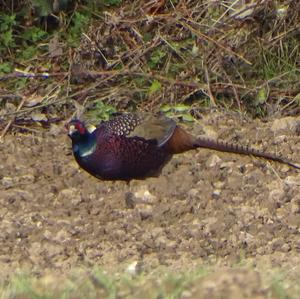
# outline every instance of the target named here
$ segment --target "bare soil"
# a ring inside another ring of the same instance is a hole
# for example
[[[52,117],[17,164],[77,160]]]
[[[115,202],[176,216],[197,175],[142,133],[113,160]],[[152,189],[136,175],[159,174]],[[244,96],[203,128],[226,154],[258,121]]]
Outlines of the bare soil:
[[[124,182],[105,182],[98,180],[79,168],[71,154],[71,144],[63,129],[63,124],[40,134],[18,133],[6,136],[4,143],[0,144],[1,159],[0,172],[0,260],[1,276],[6,276],[20,269],[27,270],[39,275],[51,272],[67,273],[71,268],[99,265],[108,271],[124,269],[132,262],[138,261],[144,271],[149,271],[161,265],[175,271],[208,265],[233,266],[244,262],[267,273],[271,269],[278,268],[299,283],[300,263],[300,171],[285,165],[251,157],[218,152],[203,149],[175,156],[165,168],[161,176],[141,181],[132,181],[129,187]],[[258,120],[249,120],[237,114],[215,112],[204,116],[200,122],[188,128],[196,135],[203,135],[251,146],[283,155],[300,163],[300,144],[299,131],[300,117],[288,117],[262,122]]]

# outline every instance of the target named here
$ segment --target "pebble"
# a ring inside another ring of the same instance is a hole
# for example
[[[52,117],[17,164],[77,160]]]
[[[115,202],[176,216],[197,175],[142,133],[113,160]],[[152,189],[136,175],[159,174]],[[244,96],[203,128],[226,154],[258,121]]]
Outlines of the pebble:
[[[271,127],[271,130],[276,133],[281,130],[287,130],[285,129],[291,130],[295,130],[295,129],[297,126],[297,120],[294,118],[296,117],[285,117],[281,118],[275,119]]]
[[[125,197],[125,203],[127,208],[130,209],[134,209],[134,208],[136,205],[136,199],[133,193],[131,192],[126,192]]]
[[[5,188],[9,188],[13,186],[14,184],[14,182],[12,178],[10,177],[3,177],[1,181],[1,183]]]
[[[194,188],[190,189],[188,192],[188,196],[192,198],[197,196],[199,194],[199,190]]]
[[[210,156],[206,162],[206,166],[212,168],[210,167],[214,167],[222,162],[222,160],[215,154],[214,154]]]
[[[25,174],[27,175],[23,175],[20,179],[21,183],[26,184],[30,184],[34,183],[35,179],[35,177],[31,174]]]
[[[283,252],[289,252],[291,250],[291,246],[290,245],[286,243],[287,244],[282,245],[281,250]]]
[[[142,271],[142,266],[143,266],[142,262],[136,261],[133,262],[127,266],[126,270],[125,271],[129,274],[133,276],[135,276],[141,273]]]
[[[217,198],[220,197],[221,193],[221,190],[219,189],[215,189],[212,194],[213,198]]]
[[[291,212],[294,214],[296,214],[300,213],[300,195],[298,194],[297,193],[296,197],[291,200]]]
[[[284,179],[284,182],[288,185],[292,186],[293,185],[300,186],[300,175],[296,176],[289,176]]]
[[[146,186],[142,186],[138,191],[134,193],[134,196],[141,201],[145,203],[151,204],[149,203],[154,203],[157,197],[150,193]]]
[[[137,208],[141,218],[141,220],[145,220],[153,216],[153,207],[150,205],[145,204],[141,204],[136,207]]]
[[[50,135],[55,136],[56,136],[62,133],[63,132],[63,128],[62,127],[55,124],[51,124],[49,132]]]
[[[226,182],[218,181],[217,182],[213,182],[213,187],[217,189],[222,189],[224,187],[225,183]]]
[[[80,194],[79,194],[77,189],[73,188],[68,188],[70,189],[64,189],[59,192],[58,199],[59,201],[66,200],[70,202],[75,206],[82,202],[82,198]]]

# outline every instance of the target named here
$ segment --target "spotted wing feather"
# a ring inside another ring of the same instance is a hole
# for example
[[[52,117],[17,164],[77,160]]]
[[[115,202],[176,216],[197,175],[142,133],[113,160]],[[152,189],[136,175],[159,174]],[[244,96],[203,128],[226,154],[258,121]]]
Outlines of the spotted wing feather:
[[[125,113],[119,115],[108,121],[103,122],[99,125],[103,128],[107,134],[114,134],[120,136],[127,136],[134,130],[136,126],[140,125],[142,122],[142,118],[136,114],[129,113]]]
[[[175,121],[167,117],[162,114],[155,115],[146,113],[137,115],[138,114],[126,113],[118,116],[108,121],[101,124],[101,128],[104,129],[107,134],[114,134],[119,136],[136,137],[142,138],[148,140],[155,141],[158,146],[163,146],[172,136],[176,127]]]

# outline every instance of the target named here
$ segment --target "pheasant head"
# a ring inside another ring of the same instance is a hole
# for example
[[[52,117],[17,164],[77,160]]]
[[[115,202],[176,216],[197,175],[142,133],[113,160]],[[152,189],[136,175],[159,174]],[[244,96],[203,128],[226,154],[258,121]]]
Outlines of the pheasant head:
[[[68,132],[68,136],[71,138],[73,151],[75,156],[81,157],[85,157],[93,153],[96,148],[97,143],[96,136],[93,132],[94,131],[92,127],[86,127],[84,123],[81,121],[76,119],[70,121],[67,126]]]

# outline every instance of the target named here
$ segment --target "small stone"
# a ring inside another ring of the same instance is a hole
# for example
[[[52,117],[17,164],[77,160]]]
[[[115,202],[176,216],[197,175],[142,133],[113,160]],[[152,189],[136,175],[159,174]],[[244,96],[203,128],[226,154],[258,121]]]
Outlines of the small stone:
[[[206,234],[209,234],[215,231],[216,231],[216,230],[218,226],[217,224],[218,220],[216,217],[209,217],[205,219],[202,222],[205,224],[204,231]]]
[[[282,189],[275,189],[271,191],[270,190],[269,196],[269,200],[270,200],[277,203],[278,202],[280,202],[282,197],[284,196],[284,190]]]
[[[143,266],[144,266],[142,261],[135,261],[129,265],[126,270],[127,270],[126,272],[132,275],[137,275],[141,274],[143,270]]]
[[[215,182],[213,182],[213,186],[214,188],[219,189],[223,188],[225,184],[225,182],[219,181]]]
[[[151,232],[151,234],[153,238],[157,238],[158,236],[162,235],[164,231],[163,228],[159,227],[154,227]]]
[[[49,132],[51,134],[49,135],[56,136],[63,132],[63,128],[62,127],[55,124],[51,124]]]
[[[203,130],[205,134],[201,136],[204,138],[208,138],[206,137],[209,136],[209,138],[214,139],[218,139],[218,133],[211,127],[207,126],[203,126]]]
[[[139,214],[140,214],[141,220],[145,220],[152,217],[153,215],[153,207],[150,205],[144,204],[142,204],[137,206]]]
[[[32,242],[28,251],[30,255],[30,259],[34,262],[38,262],[39,258],[39,257],[41,254],[43,250],[42,246],[40,242],[33,242],[33,244]]]
[[[269,244],[271,248],[273,251],[277,251],[280,248],[285,244],[285,241],[281,238],[276,238],[272,240]]]
[[[283,173],[288,173],[286,172],[290,171],[291,167],[289,165],[283,164],[285,165],[281,165],[280,171]]]
[[[162,236],[158,237],[155,241],[155,245],[159,248],[166,248],[166,246],[167,240],[165,236]]]
[[[97,198],[95,194],[90,194],[89,197],[90,200],[93,201],[97,199],[95,198]]]
[[[295,129],[297,126],[297,120],[293,117],[283,117],[285,118],[281,118],[275,119],[271,127],[271,130],[276,133],[277,132],[281,130],[287,130],[285,129],[291,130],[295,130]]]
[[[213,198],[219,198],[221,193],[221,190],[219,189],[215,189],[212,194]]]
[[[286,242],[283,246],[282,244],[281,251],[286,253],[290,251],[291,250],[291,246],[288,244]]]
[[[234,203],[238,203],[236,204],[244,202],[244,198],[241,196],[233,196],[232,198],[232,202]]]
[[[14,189],[14,190],[10,192],[6,192],[7,197],[18,201],[22,200],[24,201],[28,201],[35,197],[33,195],[31,192],[24,190],[18,189]],[[1,198],[1,193],[0,196]]]
[[[145,203],[151,204],[149,203],[154,203],[156,199],[156,196],[152,195],[146,187],[147,186],[143,186],[141,189],[134,193],[134,196],[141,201]]]
[[[244,243],[248,245],[248,246],[255,243],[255,239],[253,235],[249,233],[245,232],[241,232],[239,235],[239,240]]]
[[[60,191],[58,196],[59,200],[64,200],[71,201],[73,205],[76,205],[80,203],[82,199],[81,200],[81,196],[78,194],[78,190],[74,188],[70,188],[68,189],[64,189]]]
[[[48,230],[45,230],[44,235],[45,238],[49,240],[51,240],[53,236],[52,237],[52,233]]]
[[[3,177],[1,181],[2,185],[6,188],[9,188],[13,186],[14,184],[13,179],[10,177]]]
[[[136,200],[135,195],[131,192],[126,192],[125,196],[125,200],[126,206],[128,209],[134,209],[134,208],[136,205]]]
[[[221,169],[228,169],[227,173],[228,171],[228,173],[232,173],[233,170],[232,169],[234,165],[234,162],[230,161],[229,162],[225,162],[221,163],[220,168]]]
[[[112,234],[113,234],[114,238],[119,239],[121,239],[125,237],[126,236],[126,232],[125,231],[120,229],[115,229],[117,230],[114,230]]]
[[[299,175],[297,176],[289,176],[284,179],[284,182],[288,185],[292,186],[293,185],[300,186],[300,177]]]
[[[276,144],[280,144],[284,142],[286,142],[286,135],[278,135],[280,136],[275,136],[274,140],[273,140]]]
[[[136,267],[138,263],[139,262],[135,261],[129,265],[126,269],[126,272],[132,275],[136,275]]]
[[[214,167],[219,164],[220,164],[222,160],[215,154],[211,155],[208,159],[206,163],[206,166],[212,168],[210,167]]]
[[[170,250],[175,250],[177,246],[177,242],[174,240],[170,240],[172,241],[168,241],[166,244],[166,248]]]
[[[31,174],[25,174],[27,175],[23,175],[21,178],[21,182],[27,184],[29,184],[34,183],[35,179],[33,175]]]
[[[63,252],[63,247],[57,244],[52,243],[48,243],[50,244],[45,245],[44,249],[45,249],[46,252],[47,250],[47,256],[50,258],[52,258],[59,255]]]
[[[64,242],[70,239],[69,234],[65,229],[61,229],[56,235],[53,239],[54,240],[60,243]]]
[[[300,196],[298,196],[294,198],[291,201],[291,211],[293,214],[297,214],[300,213]]]
[[[193,198],[194,197],[198,196],[196,195],[199,194],[199,190],[194,188],[190,189],[188,192],[188,196]]]

